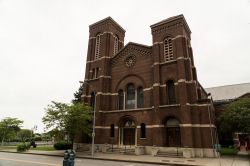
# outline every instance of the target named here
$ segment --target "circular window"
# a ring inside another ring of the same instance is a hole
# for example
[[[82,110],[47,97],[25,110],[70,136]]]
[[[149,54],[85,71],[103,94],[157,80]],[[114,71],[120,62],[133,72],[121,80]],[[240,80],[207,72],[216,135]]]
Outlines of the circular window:
[[[126,66],[130,68],[134,66],[135,62],[135,56],[128,56],[125,60],[125,62]]]

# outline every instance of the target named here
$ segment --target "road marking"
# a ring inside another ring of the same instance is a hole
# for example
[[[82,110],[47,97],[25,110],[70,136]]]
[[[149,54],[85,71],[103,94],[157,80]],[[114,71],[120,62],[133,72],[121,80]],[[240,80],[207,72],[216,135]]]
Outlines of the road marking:
[[[30,163],[43,165],[54,166],[59,166],[61,165],[48,163],[36,162],[24,160],[20,160],[5,158],[0,158],[0,160],[14,161],[19,162]]]

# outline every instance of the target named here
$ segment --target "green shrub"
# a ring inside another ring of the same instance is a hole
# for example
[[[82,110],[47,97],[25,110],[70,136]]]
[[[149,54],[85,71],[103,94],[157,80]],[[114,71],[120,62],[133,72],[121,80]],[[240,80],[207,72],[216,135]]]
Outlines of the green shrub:
[[[62,141],[54,144],[54,148],[57,150],[64,150],[71,149],[72,148],[72,144],[68,142]]]
[[[17,151],[19,152],[23,152],[26,151],[30,149],[30,144],[28,143],[21,143],[23,144],[19,144],[17,147]]]
[[[34,137],[34,141],[42,141],[42,137]]]
[[[221,155],[236,155],[238,151],[237,149],[233,148],[222,148],[220,152]]]

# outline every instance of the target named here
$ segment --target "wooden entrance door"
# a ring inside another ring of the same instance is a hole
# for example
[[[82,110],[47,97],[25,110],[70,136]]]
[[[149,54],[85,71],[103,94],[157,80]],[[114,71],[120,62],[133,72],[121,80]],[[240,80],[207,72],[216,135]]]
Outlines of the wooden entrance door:
[[[178,127],[167,127],[167,134],[166,132],[167,136],[167,146],[170,147],[180,147],[180,141],[181,143],[180,136],[180,128]]]
[[[123,145],[135,145],[135,128],[123,128]]]

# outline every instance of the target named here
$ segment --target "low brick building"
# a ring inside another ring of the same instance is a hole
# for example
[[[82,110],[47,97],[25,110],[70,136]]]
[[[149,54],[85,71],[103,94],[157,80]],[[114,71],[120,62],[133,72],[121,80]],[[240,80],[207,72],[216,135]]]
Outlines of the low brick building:
[[[214,110],[212,103],[207,94],[198,81],[192,53],[191,40],[191,32],[183,15],[178,15],[159,22],[150,26],[153,40],[151,46],[130,42],[124,46],[125,30],[110,17],[104,19],[89,26],[89,40],[87,56],[84,90],[82,97],[82,101],[96,107],[95,143],[100,145],[107,144],[113,144],[119,147],[130,146],[138,146],[145,147],[146,153],[150,153],[153,147],[158,147],[162,151],[177,147],[180,150],[188,150],[192,156],[205,156],[210,157],[215,155],[212,146],[215,142]],[[96,103],[94,99],[96,94]]]
[[[240,84],[236,84],[220,86],[216,87],[207,88],[205,89],[209,94],[210,92],[213,99],[213,100],[215,111],[215,115],[218,119],[220,116],[232,102],[245,98],[250,98],[250,83],[242,83]],[[220,130],[219,125],[220,121],[217,121],[218,134],[218,138],[221,145],[227,147],[233,145],[233,144],[241,150],[246,147],[247,147],[248,150],[250,148],[250,144],[249,140],[250,138],[249,134],[245,133],[238,132],[234,133],[222,133]]]

